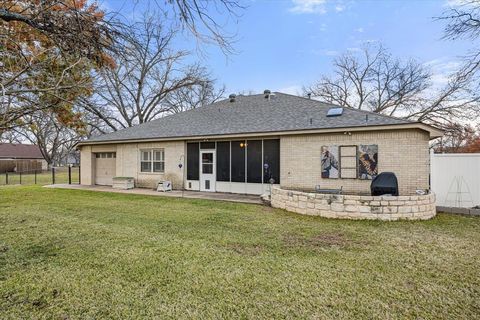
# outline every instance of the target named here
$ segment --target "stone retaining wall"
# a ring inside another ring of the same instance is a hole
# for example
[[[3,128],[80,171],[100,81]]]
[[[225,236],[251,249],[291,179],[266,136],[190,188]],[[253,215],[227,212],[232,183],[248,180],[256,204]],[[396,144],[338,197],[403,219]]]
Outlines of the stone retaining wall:
[[[271,205],[274,207],[301,214],[318,216],[330,218],[357,219],[386,220],[397,220],[401,219],[416,220],[424,220],[432,218],[436,215],[435,194],[408,196],[368,196],[346,195],[321,194],[287,190],[278,188],[272,188]]]

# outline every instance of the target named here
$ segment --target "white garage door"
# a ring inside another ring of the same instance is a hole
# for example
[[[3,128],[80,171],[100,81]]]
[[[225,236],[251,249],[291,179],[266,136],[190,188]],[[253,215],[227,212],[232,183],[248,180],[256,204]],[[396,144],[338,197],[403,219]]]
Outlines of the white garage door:
[[[95,184],[100,185],[112,185],[113,183],[112,179],[115,175],[116,169],[116,153],[112,152],[106,152],[102,153],[95,153],[96,158],[95,175]]]

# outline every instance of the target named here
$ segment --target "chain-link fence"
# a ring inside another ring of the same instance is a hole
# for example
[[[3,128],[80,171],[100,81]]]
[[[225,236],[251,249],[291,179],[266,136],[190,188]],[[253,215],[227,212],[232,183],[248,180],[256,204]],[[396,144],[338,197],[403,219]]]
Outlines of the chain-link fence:
[[[7,172],[0,174],[0,185],[32,185],[69,184],[80,184],[80,166],[73,167],[67,166],[69,167],[54,167],[49,170],[37,170],[21,172]]]

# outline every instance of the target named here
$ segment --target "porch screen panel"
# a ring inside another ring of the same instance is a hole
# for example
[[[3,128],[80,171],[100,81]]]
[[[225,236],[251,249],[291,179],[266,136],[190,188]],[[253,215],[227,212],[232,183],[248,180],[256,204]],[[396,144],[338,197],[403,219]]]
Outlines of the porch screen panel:
[[[273,139],[271,140],[264,140],[263,144],[264,146],[264,158],[263,179],[264,183],[269,183],[270,178],[273,178],[275,184],[280,184],[280,139]]]
[[[201,142],[200,145],[200,149],[215,149],[215,142]]]
[[[247,183],[262,183],[262,140],[248,140],[247,143]]]
[[[187,180],[199,180],[199,143],[187,143]]]
[[[217,171],[216,175],[217,177],[217,181],[223,181],[230,182],[230,142],[217,142],[217,150],[216,148],[217,155],[216,159],[217,163]]]
[[[245,182],[245,141],[232,141],[231,144],[231,182]]]

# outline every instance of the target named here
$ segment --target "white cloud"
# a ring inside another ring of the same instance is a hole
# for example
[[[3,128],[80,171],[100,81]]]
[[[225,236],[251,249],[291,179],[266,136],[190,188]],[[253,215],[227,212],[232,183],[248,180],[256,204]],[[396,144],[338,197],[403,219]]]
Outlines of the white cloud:
[[[431,80],[434,88],[439,89],[447,84],[448,84],[451,75],[458,70],[461,66],[461,62],[456,60],[449,60],[446,58],[440,58],[438,59],[434,59],[423,64],[426,67],[432,72]]]
[[[429,61],[424,64],[425,65],[429,67],[433,70],[439,72],[453,72],[459,69],[461,65],[461,62],[457,60],[447,60],[447,58],[442,58],[440,59],[436,59]]]
[[[361,27],[354,30],[359,33],[363,33],[364,31],[365,30]]]
[[[342,4],[337,4],[335,7],[335,11],[337,12],[341,12],[345,10],[346,8],[346,6]]]
[[[362,40],[361,43],[364,44],[379,44],[382,42],[378,39],[364,39],[366,40]]]
[[[445,1],[443,6],[446,7],[450,7],[450,8],[462,6],[469,5],[473,4],[471,0],[448,0],[446,1]]]
[[[333,11],[339,13],[347,10],[354,1],[355,0],[348,0],[350,1],[342,0],[291,0],[292,6],[289,10],[290,12],[300,14],[324,14],[328,11]]]
[[[313,49],[306,52],[307,53],[319,56],[336,56],[340,54],[339,52],[335,50],[321,49]]]
[[[322,14],[326,13],[326,9],[325,4],[326,4],[326,0],[292,0],[294,6],[290,8],[289,11],[295,13],[313,13]]]
[[[324,50],[324,55],[329,56],[335,56],[339,55],[339,52],[335,50]]]
[[[358,47],[351,47],[347,48],[347,51],[352,52],[358,52],[362,51],[362,49]]]

